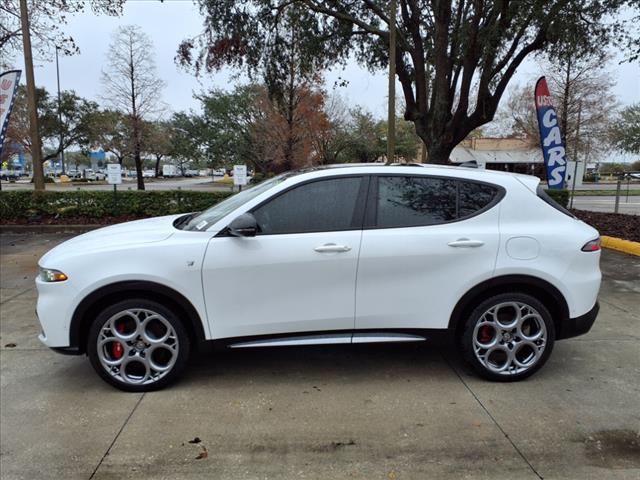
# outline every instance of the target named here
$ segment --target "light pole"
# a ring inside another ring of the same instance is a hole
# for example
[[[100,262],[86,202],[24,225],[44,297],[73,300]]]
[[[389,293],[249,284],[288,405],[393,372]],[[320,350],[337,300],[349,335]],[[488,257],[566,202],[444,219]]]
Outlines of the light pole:
[[[63,126],[62,121],[61,100],[60,79],[58,51],[60,47],[56,46],[56,61],[57,83],[58,109],[58,114],[60,129],[60,158],[61,164],[62,174],[65,174],[64,147],[63,140]]]

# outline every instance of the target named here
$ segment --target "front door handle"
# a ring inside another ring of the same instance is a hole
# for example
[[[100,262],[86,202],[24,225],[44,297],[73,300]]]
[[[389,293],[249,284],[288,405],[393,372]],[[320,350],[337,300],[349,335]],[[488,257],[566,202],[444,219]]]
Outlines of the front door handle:
[[[473,240],[466,238],[462,238],[448,243],[448,246],[452,247],[465,248],[476,248],[484,245],[484,242],[479,240]]]
[[[347,252],[351,250],[351,247],[344,245],[340,245],[329,243],[314,248],[315,251],[321,253],[343,252]]]

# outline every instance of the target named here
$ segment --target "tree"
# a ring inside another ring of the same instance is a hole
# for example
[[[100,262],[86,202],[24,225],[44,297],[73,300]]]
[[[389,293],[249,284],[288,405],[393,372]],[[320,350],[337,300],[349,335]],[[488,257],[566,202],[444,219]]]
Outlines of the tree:
[[[143,151],[147,154],[153,156],[155,164],[154,168],[156,177],[159,175],[160,163],[163,158],[171,154],[172,150],[172,146],[173,126],[170,121],[157,121],[153,122],[144,122],[142,129],[142,137]]]
[[[384,138],[380,138],[380,130],[378,127],[378,123],[371,113],[359,107],[350,110],[350,120],[348,128],[348,134],[349,138],[348,145],[346,152],[347,161],[363,163],[375,162],[385,154]]]
[[[612,124],[610,131],[610,137],[614,145],[621,150],[633,153],[640,153],[640,103],[637,103],[623,108],[616,120]]]
[[[60,117],[58,113],[58,99],[52,96],[43,88],[37,88],[36,93],[36,102],[38,118],[38,131],[47,152],[42,156],[42,163],[58,157],[62,151],[74,146],[87,151],[95,141],[93,124],[96,120],[99,112],[97,103],[81,98],[73,91],[61,91]],[[18,91],[7,133],[7,137],[21,146],[25,152],[30,153],[32,148],[26,98],[26,90],[22,85]],[[61,143],[60,133],[63,137]]]
[[[156,76],[156,70],[153,55],[153,46],[148,36],[137,26],[124,26],[118,28],[114,36],[107,55],[108,69],[101,74],[105,92],[105,100],[117,110],[127,115],[131,128],[131,145],[137,173],[137,184],[139,190],[145,190],[142,172],[142,135],[143,121],[156,112],[164,82]]]
[[[94,146],[114,155],[121,166],[124,160],[132,157],[133,147],[131,141],[132,135],[130,118],[119,112],[112,110],[102,110],[96,115],[91,123],[92,137],[94,140]]]
[[[313,143],[316,156],[315,162],[322,165],[339,163],[345,157],[345,153],[349,145],[349,134],[348,130],[349,116],[348,108],[342,99],[337,95],[332,95],[328,97],[325,94],[322,109],[324,113],[324,118],[319,118],[318,127],[312,130]]]
[[[404,119],[413,123],[417,134],[426,143],[431,163],[446,163],[453,148],[471,132],[493,119],[500,100],[516,70],[526,57],[555,45],[571,44],[581,51],[600,49],[609,39],[616,24],[606,23],[609,14],[618,12],[625,0],[531,0],[526,2],[449,0],[399,0],[400,14],[395,26],[397,34],[396,69],[405,100]],[[313,61],[317,68],[343,62],[352,55],[370,69],[380,69],[388,63],[389,23],[385,1],[370,0],[359,2],[327,0],[253,0],[242,2],[231,0],[198,0],[205,17],[203,35],[186,41],[179,47],[178,58],[184,63],[195,64],[200,69],[215,70],[227,65],[255,70],[261,66],[261,59],[270,52],[281,30],[282,20],[293,8],[306,26],[304,42],[298,44],[297,52],[302,64]]]
[[[255,127],[265,115],[261,108],[261,99],[265,95],[263,87],[255,84],[237,86],[233,91],[212,90],[197,97],[201,103],[203,112],[202,117],[200,142],[204,146],[207,158],[211,159],[212,167],[229,166],[236,164],[250,164],[262,172],[265,159],[261,157],[256,148],[257,143],[254,135],[260,133]]]
[[[66,23],[69,15],[82,12],[88,7],[96,14],[104,14],[115,16],[120,15],[125,0],[100,0],[80,1],[58,0],[38,0],[30,2],[29,9],[30,30],[34,49],[40,56],[46,56],[49,51],[56,47],[60,48],[64,54],[74,54],[80,50],[72,37],[65,35],[62,29]],[[22,28],[20,20],[20,13],[19,0],[0,0],[0,69],[9,69],[14,57],[22,52]]]
[[[561,132],[565,139],[568,155],[573,158],[577,154],[592,155],[606,150],[609,145],[608,139],[612,113],[616,110],[617,106],[612,90],[614,84],[607,70],[607,63],[599,56],[587,56],[583,57],[569,57],[566,61],[556,60],[544,63],[542,70],[547,74],[548,84],[558,113]],[[533,147],[540,145],[538,122],[533,97],[534,79],[532,78],[528,85],[515,89],[507,105],[506,114],[512,119],[512,133],[529,138]]]

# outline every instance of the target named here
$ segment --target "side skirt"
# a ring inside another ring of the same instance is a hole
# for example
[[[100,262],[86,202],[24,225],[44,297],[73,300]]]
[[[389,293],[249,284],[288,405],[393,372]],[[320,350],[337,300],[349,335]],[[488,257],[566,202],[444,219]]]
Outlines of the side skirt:
[[[336,344],[392,343],[417,342],[425,341],[427,337],[423,335],[405,333],[383,332],[346,332],[344,333],[322,334],[316,334],[274,337],[244,341],[240,341],[226,344],[230,348],[246,348],[261,347],[292,346]]]

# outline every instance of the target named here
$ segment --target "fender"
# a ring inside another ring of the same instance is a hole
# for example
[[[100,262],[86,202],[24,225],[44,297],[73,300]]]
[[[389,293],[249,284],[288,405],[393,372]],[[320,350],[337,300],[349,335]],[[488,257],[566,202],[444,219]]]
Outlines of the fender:
[[[547,281],[534,276],[524,275],[504,275],[487,280],[475,286],[462,296],[454,308],[450,318],[448,328],[458,333],[458,329],[479,301],[497,294],[510,291],[518,291],[535,295],[548,309],[556,326],[556,338],[561,338],[563,326],[569,318],[569,312],[568,305],[563,295],[557,288]]]
[[[138,296],[166,303],[168,307],[172,307],[177,310],[177,314],[184,318],[186,328],[192,338],[194,345],[205,340],[205,335],[202,320],[191,302],[181,294],[166,286],[154,282],[144,281],[123,281],[101,287],[87,295],[76,308],[73,314],[70,325],[70,348],[78,353],[85,353],[85,340],[88,333],[91,317],[95,315],[108,304],[127,297]]]

